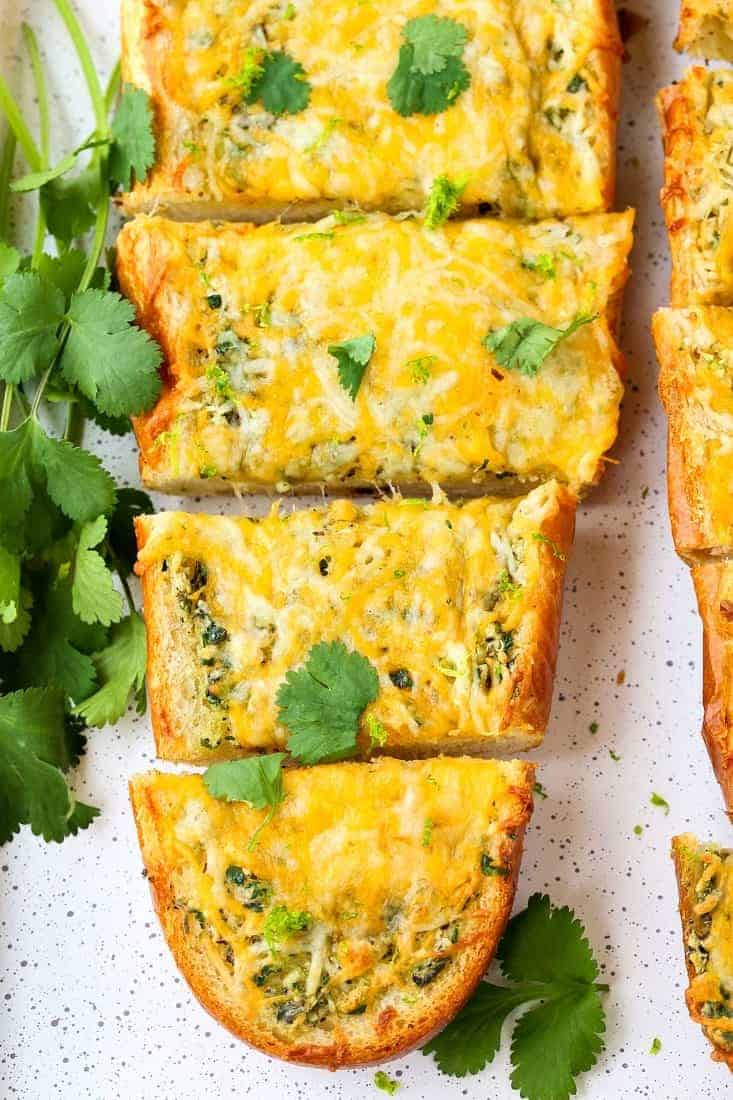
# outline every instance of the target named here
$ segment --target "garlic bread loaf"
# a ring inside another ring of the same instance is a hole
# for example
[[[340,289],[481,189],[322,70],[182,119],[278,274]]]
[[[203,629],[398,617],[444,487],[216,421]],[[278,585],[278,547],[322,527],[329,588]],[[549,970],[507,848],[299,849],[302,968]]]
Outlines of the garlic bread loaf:
[[[621,48],[612,0],[578,0],[566,6],[542,0],[469,0],[459,6],[438,0],[426,11],[412,0],[377,0],[369,4],[345,4],[332,0],[286,3],[240,0],[223,5],[206,0],[122,0],[123,79],[151,94],[156,122],[157,159],[151,174],[124,199],[127,213],[156,210],[186,218],[221,217],[263,221],[315,217],[348,203],[391,212],[421,207],[434,180],[446,173],[461,182],[468,207],[488,204],[495,213],[529,219],[602,210],[612,205]]]
[[[137,519],[139,555],[148,638],[148,691],[158,755],[169,760],[204,762],[283,748],[287,732],[278,717],[277,694],[289,671],[302,666],[312,646],[337,639],[372,663],[379,681],[378,695],[362,717],[358,751],[414,756],[467,752],[492,755],[529,749],[541,742],[549,717],[560,620],[564,574],[574,528],[575,501],[564,487],[551,482],[516,500],[483,498],[455,504],[438,495],[433,501],[391,499],[360,508],[348,500],[286,514],[277,507],[263,520],[170,512]]]
[[[324,485],[341,491],[396,483],[403,488],[434,482],[455,490],[517,492],[523,484],[556,477],[577,489],[598,480],[605,452],[615,440],[622,386],[615,332],[631,243],[631,212],[527,225],[490,220],[468,220],[431,230],[416,220],[373,215],[343,225],[334,216],[313,225],[218,225],[139,218],[123,227],[117,246],[119,281],[144,326],[164,349],[163,392],[155,408],[135,420],[144,483],[168,492],[308,490]]]
[[[673,837],[672,853],[677,875],[686,967],[690,983],[685,995],[690,1017],[700,1025],[713,1048],[712,1059],[725,1063],[733,1071],[733,852],[713,843],[701,843],[691,833]]]
[[[143,857],[158,916],[174,958],[200,1002],[233,1033],[266,1053],[293,1061],[333,1068],[385,1060],[416,1046],[442,1027],[464,1003],[488,966],[510,913],[521,856],[523,833],[532,810],[533,767],[527,764],[447,758],[412,762],[384,758],[366,765],[350,763],[284,771],[284,799],[263,829],[264,812],[241,802],[221,802],[208,794],[201,776],[153,773],[133,778],[130,789]]]

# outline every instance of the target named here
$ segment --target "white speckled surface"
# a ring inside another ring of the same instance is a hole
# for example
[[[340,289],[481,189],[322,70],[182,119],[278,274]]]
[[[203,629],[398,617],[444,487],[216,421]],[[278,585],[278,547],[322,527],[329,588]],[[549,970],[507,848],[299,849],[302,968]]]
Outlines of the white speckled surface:
[[[596,1069],[579,1080],[582,1100],[714,1098],[731,1086],[728,1071],[711,1063],[701,1032],[688,1021],[683,1001],[684,976],[669,837],[686,828],[727,840],[729,829],[700,735],[700,634],[688,573],[671,552],[664,486],[664,420],[655,391],[656,368],[648,328],[651,311],[667,299],[666,241],[656,197],[660,179],[660,142],[652,101],[654,90],[682,68],[671,48],[677,0],[631,0],[629,6],[651,20],[648,28],[630,42],[619,144],[619,204],[638,207],[638,232],[623,341],[630,363],[621,443],[603,485],[582,509],[566,595],[566,610],[551,731],[537,759],[548,798],[539,800],[528,838],[517,906],[534,890],[547,890],[557,903],[569,903],[584,920],[609,984],[607,1050]],[[59,847],[48,847],[25,833],[0,853],[0,1097],[30,1100],[198,1099],[206,1095],[276,1100],[377,1098],[371,1070],[333,1074],[283,1066],[245,1048],[205,1015],[179,977],[152,912],[126,796],[126,777],[150,764],[154,756],[146,718],[94,733],[77,782],[79,793],[104,811],[92,829]],[[25,17],[38,29],[51,71],[55,115],[84,137],[90,115],[65,37],[49,0],[21,6],[2,0],[2,67],[16,88],[28,90],[29,74],[19,52],[19,23]],[[504,1053],[481,1076],[458,1081],[444,1077],[419,1053],[391,1065],[405,1100],[512,1098]],[[80,9],[101,66],[117,54],[117,12],[113,0],[83,0]],[[135,484],[135,465],[130,443],[106,451],[114,470]],[[669,816],[648,804],[652,789],[669,800]],[[654,1036],[663,1041],[660,1055],[648,1054]],[[69,146],[58,129],[57,153]]]

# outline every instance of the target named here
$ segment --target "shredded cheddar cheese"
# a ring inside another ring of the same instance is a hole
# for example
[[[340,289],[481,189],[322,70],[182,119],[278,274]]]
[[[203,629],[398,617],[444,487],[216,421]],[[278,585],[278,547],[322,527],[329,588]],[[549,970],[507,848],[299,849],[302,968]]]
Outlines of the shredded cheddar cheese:
[[[414,221],[373,215],[361,222],[340,225],[333,217],[314,225],[223,226],[140,219],[125,226],[118,241],[118,270],[123,287],[164,348],[166,389],[155,410],[136,421],[144,480],[157,488],[223,489],[232,484],[253,490],[322,483],[349,487],[394,481],[405,484],[436,481],[448,487],[495,486],[498,478],[545,479],[554,475],[576,487],[596,479],[603,454],[615,438],[622,387],[612,330],[631,240],[631,213],[527,225],[475,219],[430,231]],[[524,316],[564,329],[580,314],[597,317],[561,342],[533,377],[500,366],[482,343],[488,333]],[[343,386],[330,347],[372,333],[376,344],[355,399]]]
[[[234,0],[226,5],[204,0],[125,0],[123,7],[124,78],[151,91],[158,115],[158,167],[128,198],[128,208],[138,211],[157,201],[194,205],[219,201],[240,212],[283,209],[293,203],[352,200],[368,207],[393,211],[421,206],[433,180],[446,171],[468,178],[465,203],[487,202],[504,215],[533,218],[606,209],[613,189],[613,153],[620,44],[614,19],[605,0],[440,0],[427,6],[423,0],[383,0],[346,4],[332,0],[298,0],[291,5],[264,0]],[[441,114],[400,116],[391,104],[386,87],[396,66],[406,21],[428,14],[455,20],[469,35],[462,59],[470,76],[469,86]],[[284,52],[302,67],[311,92],[305,109],[278,115],[243,100],[241,74],[257,51]]]

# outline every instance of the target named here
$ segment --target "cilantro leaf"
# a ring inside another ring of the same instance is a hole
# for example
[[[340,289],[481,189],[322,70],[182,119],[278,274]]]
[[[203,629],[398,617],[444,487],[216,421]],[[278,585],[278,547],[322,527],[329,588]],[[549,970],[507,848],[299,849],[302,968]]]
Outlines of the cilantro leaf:
[[[86,256],[80,249],[70,248],[58,256],[53,256],[43,253],[39,259],[37,269],[41,277],[61,290],[68,304],[81,279],[86,263]]]
[[[65,244],[83,236],[95,223],[95,210],[101,198],[101,185],[98,167],[92,162],[74,177],[60,177],[45,184],[39,191],[40,202],[50,234]]]
[[[513,1071],[510,1083],[528,1100],[565,1100],[576,1093],[574,1078],[594,1065],[603,1047],[601,1036],[605,1030],[604,1011],[599,994],[594,987],[567,988],[562,995],[545,999],[544,1003],[537,1004],[521,1016],[514,1030],[511,1052]]]
[[[95,520],[85,524],[81,529],[74,559],[72,590],[72,604],[74,612],[83,622],[109,625],[120,620],[122,616],[122,598],[114,587],[112,574],[100,553],[94,549],[105,537],[108,524],[102,515]]]
[[[204,783],[209,793],[215,798],[226,801],[246,801],[254,810],[277,806],[283,801],[282,762],[286,758],[286,753],[273,753],[266,755],[210,765],[204,774]]]
[[[51,583],[46,591],[37,593],[38,604],[32,628],[19,655],[17,674],[20,686],[58,687],[71,699],[79,702],[89,695],[96,685],[96,670],[89,654],[93,649],[102,647],[106,640],[106,630],[97,624],[93,625],[84,624],[74,613],[72,605],[71,584],[65,583]]]
[[[160,381],[157,371],[161,361],[160,349],[145,332],[134,326],[134,310],[131,304],[114,292],[91,289],[73,296],[67,315],[71,329],[61,357],[61,369],[68,382],[77,386],[102,412],[112,416],[135,415],[151,405],[159,393]]]
[[[57,331],[64,314],[64,299],[60,291],[35,272],[21,272],[10,275],[0,291],[0,378],[13,384],[29,379],[49,365],[58,349]]]
[[[100,688],[76,708],[76,712],[91,726],[102,726],[115,722],[124,714],[130,693],[136,696],[138,713],[142,713],[144,708],[144,688],[146,661],[146,633],[143,621],[138,613],[133,613],[111,628],[109,645],[93,657]]]
[[[78,156],[83,152],[109,143],[107,138],[99,138],[93,133],[89,138],[65,156],[52,167],[27,174],[13,181],[10,186],[10,190],[15,193],[21,193],[40,189],[44,185],[70,171],[74,165]]]
[[[408,21],[403,30],[404,43],[400,48],[397,66],[388,83],[387,90],[391,104],[400,115],[407,116],[417,113],[427,115],[439,113],[451,106],[462,92],[469,88],[471,77],[461,57],[469,33],[463,25],[449,18],[426,15]]]
[[[311,648],[303,667],[289,671],[277,694],[280,721],[289,729],[288,749],[304,764],[335,761],[349,757],[355,753],[360,718],[367,705],[376,699],[379,689],[378,675],[373,665],[357,652],[349,651],[341,641],[320,643]]]
[[[376,338],[372,332],[364,335],[346,340],[328,347],[328,353],[336,359],[338,364],[338,375],[341,386],[350,394],[351,398],[355,400],[367,367],[376,348]]]
[[[29,824],[34,834],[41,835],[48,841],[59,841],[91,819],[82,812],[75,816],[75,802],[62,773],[75,759],[64,716],[63,699],[60,691],[53,689],[32,689],[0,695],[0,788],[4,792],[0,804],[0,844],[10,840],[21,824]]]
[[[15,606],[15,613],[6,611],[5,615],[0,613],[0,649],[8,653],[15,653],[24,642],[31,627],[31,620],[30,611],[33,606],[33,598],[31,592],[21,584]]]
[[[432,183],[425,208],[424,219],[425,226],[430,229],[435,229],[443,225],[458,209],[468,181],[464,178],[453,181],[445,175],[439,175]]]
[[[152,109],[149,95],[142,89],[128,84],[124,86],[111,126],[112,141],[109,158],[109,174],[112,182],[121,185],[124,190],[129,190],[134,182],[142,182],[155,159],[155,144]]]
[[[527,989],[523,986],[518,988],[500,987],[481,981],[476,991],[464,1007],[447,1026],[423,1048],[423,1054],[434,1054],[438,1066],[444,1073],[460,1077],[478,1073],[493,1060],[500,1046],[503,1025],[508,1015],[527,1000]]]
[[[555,908],[546,896],[535,894],[529,900],[527,909],[511,919],[497,952],[503,974],[517,983],[507,987],[482,984],[450,1024],[422,1050],[434,1054],[442,1071],[458,1076],[479,1072],[497,1054],[504,1022],[509,1013],[525,1005],[529,1006],[514,1027],[511,1051],[513,1085],[526,1100],[565,1100],[576,1092],[575,1077],[593,1066],[604,1044],[605,1016],[599,993],[608,987],[596,985],[598,966],[585,937],[584,928],[568,908]]]
[[[497,955],[503,974],[514,981],[534,981],[551,982],[557,980],[592,984],[598,976],[598,967],[584,934],[583,926],[568,907],[554,907],[546,895],[535,894],[529,900],[527,908],[511,920],[497,950]]]
[[[0,239],[0,283],[4,282],[7,278],[18,270],[21,260],[21,256],[18,250]]]
[[[277,116],[296,113],[304,109],[310,101],[311,86],[305,77],[305,72],[301,64],[293,59],[285,51],[274,51],[265,54],[261,62],[261,72],[254,76],[245,101],[250,104],[260,100],[267,111]]]
[[[82,523],[92,521],[97,515],[111,512],[115,502],[115,483],[96,456],[66,441],[53,438],[47,435],[38,425],[36,429],[34,441],[34,457],[43,464],[48,494],[61,511],[71,519]]]
[[[516,370],[530,377],[534,377],[544,362],[560,343],[580,328],[596,320],[597,315],[579,315],[564,329],[555,328],[528,317],[520,318],[506,326],[488,333],[482,342],[485,347],[494,354],[498,364],[512,370]]]
[[[469,37],[467,29],[461,24],[450,18],[430,14],[408,20],[403,31],[403,37],[414,48],[413,66],[424,75],[431,75],[444,70],[448,57],[460,57]]]
[[[134,519],[139,515],[152,514],[155,510],[153,504],[147,493],[133,488],[123,488],[117,491],[117,499],[114,511],[109,521],[108,540],[117,559],[127,575],[131,572],[137,557],[137,545],[134,528]]]
[[[13,430],[0,433],[0,530],[16,526],[21,523],[30,505],[33,493],[29,472],[29,461],[32,449],[31,420]]]

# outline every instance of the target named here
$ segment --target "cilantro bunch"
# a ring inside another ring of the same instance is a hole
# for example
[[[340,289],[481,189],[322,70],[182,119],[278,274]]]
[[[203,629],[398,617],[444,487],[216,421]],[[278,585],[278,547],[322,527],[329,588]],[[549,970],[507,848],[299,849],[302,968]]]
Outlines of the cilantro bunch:
[[[124,713],[131,692],[144,707],[145,631],[127,583],[135,555],[132,518],[153,507],[144,492],[118,488],[97,457],[79,446],[87,418],[114,435],[129,432],[129,417],[148,408],[158,395],[160,350],[134,323],[133,308],[110,288],[111,275],[103,261],[111,192],[144,177],[155,155],[148,95],[139,89],[121,88],[117,69],[103,91],[86,40],[67,0],[54,0],[76,51],[92,104],[95,129],[70,153],[51,165],[49,104],[44,71],[34,32],[24,25],[23,34],[38,99],[38,143],[4,80],[0,76],[0,108],[9,126],[0,157],[0,662],[0,844],[9,840],[23,823],[47,840],[60,841],[88,825],[98,811],[75,800],[66,775],[85,749],[84,729],[114,722]],[[9,199],[12,194],[37,197],[37,218],[31,251],[25,254],[10,241]],[[12,182],[14,161],[19,150],[30,171]],[[77,246],[89,234],[88,248]]]

